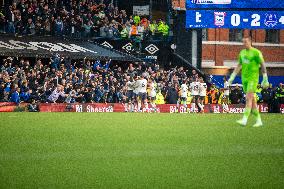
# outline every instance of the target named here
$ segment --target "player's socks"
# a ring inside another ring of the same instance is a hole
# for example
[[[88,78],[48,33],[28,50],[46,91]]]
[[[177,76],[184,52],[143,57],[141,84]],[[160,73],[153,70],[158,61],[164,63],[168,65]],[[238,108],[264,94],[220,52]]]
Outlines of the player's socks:
[[[195,103],[191,103],[191,108],[193,113],[195,113]]]
[[[202,108],[202,106],[199,102],[198,105],[201,110]]]
[[[229,108],[228,104],[225,104],[226,110],[226,112],[229,112]]]
[[[252,126],[254,127],[258,127],[263,126],[262,120],[261,119],[260,114],[258,109],[252,109],[252,113],[256,118],[256,123]]]
[[[223,112],[226,112],[225,104],[224,103],[222,104]]]
[[[132,108],[133,104],[129,104],[129,112],[132,112],[133,110],[133,106]]]
[[[260,114],[258,109],[252,109],[252,113],[251,111],[252,115],[254,115],[256,118],[256,120],[261,120]]]
[[[187,109],[187,105],[185,100],[183,103],[184,108]]]
[[[223,103],[222,105],[223,109],[223,112],[229,113],[228,112],[229,109],[227,104]]]
[[[148,109],[148,103],[144,103],[145,108]]]
[[[133,112],[134,110],[134,105],[135,104],[131,103],[130,108],[130,112]]]
[[[180,100],[178,100],[176,105],[179,110],[179,108],[180,102],[178,101]]]
[[[129,105],[128,103],[127,103],[125,103],[125,111],[128,112],[129,112],[129,108],[130,110]]]
[[[249,116],[251,112],[251,108],[245,108],[244,114],[244,118],[247,119],[248,119]]]
[[[141,102],[138,102],[138,112],[142,111],[141,110]]]
[[[252,126],[255,127],[259,127],[263,126],[263,124],[261,120],[262,119],[258,119],[254,125]]]
[[[156,112],[156,107],[155,103],[151,103],[151,106],[154,112]]]
[[[251,112],[251,108],[245,108],[244,114],[242,119],[237,121],[237,123],[241,124],[241,125],[245,126],[247,123],[248,118]]]

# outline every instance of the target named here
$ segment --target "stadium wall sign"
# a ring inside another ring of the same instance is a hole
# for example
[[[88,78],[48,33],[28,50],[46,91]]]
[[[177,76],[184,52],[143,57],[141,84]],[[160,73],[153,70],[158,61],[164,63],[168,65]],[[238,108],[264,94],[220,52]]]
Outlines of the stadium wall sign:
[[[162,52],[167,52],[167,50],[170,46],[167,42],[160,40],[150,41],[152,40],[145,40],[141,42],[141,53],[137,56],[140,58],[147,61],[154,61],[158,59],[162,59],[162,56],[169,56],[170,53],[165,54],[167,53],[162,54]],[[137,46],[133,41],[129,40],[115,40],[107,39],[109,40],[103,39],[96,39],[95,42],[105,47],[110,49],[114,49],[128,54],[135,54],[137,50]]]
[[[8,40],[9,43],[1,41],[0,42],[0,48],[16,50],[29,50],[38,51],[39,49],[48,51],[53,52],[68,52],[75,53],[84,52],[97,53],[97,52],[83,47],[75,44],[54,43],[48,42],[36,42],[30,41],[32,42],[25,42],[12,40]]]
[[[60,54],[61,56],[68,57],[72,59],[82,59],[84,58],[102,60],[111,59],[117,61],[143,61],[133,56],[122,52],[120,52],[110,48],[106,48],[96,43],[82,40],[61,39],[57,38],[41,37],[32,37],[28,36],[20,38],[6,36],[0,37],[0,56],[10,56],[25,57],[29,57],[50,58],[56,53]]]
[[[107,113],[116,112],[125,112],[126,108],[125,104],[119,103],[97,103],[75,104],[63,104],[65,103],[51,104],[42,103],[38,105],[41,112],[103,112]],[[224,107],[218,104],[211,104],[209,105],[205,105],[205,113],[234,113],[236,114],[244,112],[244,105],[231,105]],[[188,113],[183,106],[178,107],[173,104],[164,104],[162,105],[157,105],[156,109],[151,107],[147,108],[143,108],[142,112],[147,113],[177,113],[175,112],[184,113]],[[10,112],[17,111],[20,109],[25,110],[27,103],[20,104],[20,106],[16,106],[15,103],[7,102],[0,102],[0,112]],[[259,104],[258,107],[260,112],[264,113],[268,113],[268,104]],[[280,113],[284,114],[284,103],[280,107]],[[135,107],[134,111],[137,112],[137,107]],[[190,108],[190,105],[187,106]]]

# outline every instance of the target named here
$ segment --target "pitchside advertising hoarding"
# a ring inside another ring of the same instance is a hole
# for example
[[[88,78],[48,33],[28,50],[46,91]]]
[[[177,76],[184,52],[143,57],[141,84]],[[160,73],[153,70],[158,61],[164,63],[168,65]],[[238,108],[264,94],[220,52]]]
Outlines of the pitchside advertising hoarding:
[[[215,8],[220,9],[224,8],[229,9],[274,9],[284,8],[284,1],[282,0],[187,0],[186,3],[186,8],[189,9],[210,9]]]
[[[128,107],[122,103],[94,103],[74,104],[58,103],[53,104],[41,103],[39,106],[39,112],[77,112],[102,113],[122,112],[126,112]],[[237,104],[225,106],[218,104],[209,104],[204,106],[204,113],[232,113],[236,114],[244,112],[245,106],[244,104]],[[185,107],[181,106],[178,107],[176,104],[163,104],[161,105],[156,105],[156,109],[150,106],[147,108],[144,107],[142,110],[143,113],[189,113]],[[28,111],[27,110],[28,103],[22,103],[17,107],[15,103],[9,102],[0,102],[0,112]],[[269,109],[267,104],[259,104],[258,106],[260,113],[267,113]],[[280,113],[284,114],[284,103],[280,107]],[[134,108],[134,112],[138,112],[136,105]],[[191,105],[188,105],[189,110]],[[197,109],[196,112],[197,114]]]

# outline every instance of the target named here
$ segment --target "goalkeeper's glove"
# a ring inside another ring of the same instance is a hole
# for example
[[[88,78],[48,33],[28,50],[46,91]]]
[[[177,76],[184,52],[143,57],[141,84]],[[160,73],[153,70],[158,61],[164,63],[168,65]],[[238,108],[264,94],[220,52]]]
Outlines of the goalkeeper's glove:
[[[231,86],[237,74],[234,72],[233,72],[230,77],[228,81],[229,86]]]
[[[263,75],[263,79],[261,85],[263,88],[268,88],[269,86],[268,78],[267,73],[264,73]]]

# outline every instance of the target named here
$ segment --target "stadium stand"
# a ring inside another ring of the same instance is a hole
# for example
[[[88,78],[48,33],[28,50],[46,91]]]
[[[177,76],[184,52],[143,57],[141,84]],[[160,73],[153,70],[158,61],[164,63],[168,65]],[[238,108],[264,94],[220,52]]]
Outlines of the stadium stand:
[[[12,57],[8,57],[2,60],[0,76],[0,101],[5,102],[11,101],[16,103],[25,102],[32,102],[32,100],[43,102],[47,102],[50,95],[56,86],[59,85],[63,87],[64,94],[68,94],[65,98],[58,98],[57,102],[75,102],[84,103],[97,102],[95,103],[103,102],[114,103],[125,102],[126,98],[126,83],[130,78],[134,78],[143,74],[154,80],[157,85],[157,99],[160,99],[159,95],[162,94],[166,103],[177,103],[178,98],[179,88],[183,81],[186,80],[190,83],[197,77],[199,77],[195,70],[186,70],[182,67],[165,69],[160,68],[158,64],[135,63],[133,64],[122,64],[118,61],[114,62],[109,61],[77,60],[72,60],[56,55],[49,59],[29,59]],[[259,102],[265,102],[269,103],[278,98],[283,104],[283,92],[284,84],[263,90],[259,86],[258,97]],[[208,89],[205,102],[211,104],[221,104],[224,90],[213,84]],[[244,95],[240,86],[236,85],[231,88],[230,99],[231,102],[237,104],[244,102]]]
[[[32,1],[20,0],[13,3],[6,7],[4,11],[0,12],[0,21],[1,25],[0,32],[20,36],[26,35],[33,36],[35,35],[40,36],[51,36],[75,38],[97,38],[120,39],[130,38],[134,40],[142,40],[146,38],[154,38],[163,39],[169,35],[169,26],[162,20],[150,20],[146,17],[141,17],[137,15],[128,15],[125,10],[120,10],[110,2],[94,0],[78,1],[64,1],[50,0]]]
[[[14,102],[18,104],[22,102],[30,103],[34,101],[45,103],[49,101],[49,97],[57,86],[61,86],[63,95],[58,98],[55,102],[80,103],[125,103],[127,92],[126,85],[127,81],[143,74],[155,81],[157,89],[156,103],[176,104],[179,100],[180,87],[183,81],[191,83],[201,76],[193,70],[188,70],[184,67],[170,67],[162,68],[156,63],[140,63],[122,64],[119,60],[113,61],[102,61],[98,58],[71,59],[61,54],[55,54],[49,59],[45,56],[38,58],[32,58],[13,56],[6,54],[1,58],[0,87],[0,102]],[[136,15],[130,15],[124,10],[120,10],[110,2],[98,0],[74,1],[67,1],[45,0],[35,1],[19,0],[7,5],[5,10],[0,12],[0,32],[6,36],[27,37],[50,36],[51,40],[56,38],[89,39],[131,40],[141,51],[141,41],[150,40],[167,40],[170,28],[162,19],[154,20]],[[263,90],[259,87],[257,95],[258,102],[273,103],[283,103],[283,84]],[[205,104],[223,104],[224,90],[223,85],[212,80],[209,84],[205,99]],[[229,102],[233,104],[244,103],[245,99],[242,89],[238,84],[230,88]]]

